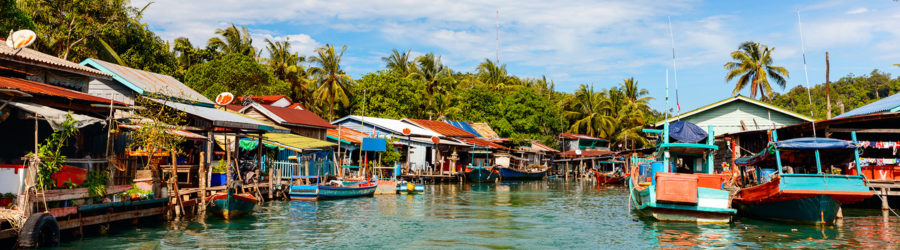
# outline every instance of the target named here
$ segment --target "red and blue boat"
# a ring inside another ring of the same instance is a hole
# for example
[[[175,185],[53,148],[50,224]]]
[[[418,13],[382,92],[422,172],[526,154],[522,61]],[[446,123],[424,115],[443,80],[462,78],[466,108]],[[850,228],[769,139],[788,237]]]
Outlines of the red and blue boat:
[[[630,197],[636,208],[642,213],[651,215],[660,221],[707,223],[727,223],[737,211],[730,206],[729,191],[723,189],[727,175],[713,174],[713,151],[719,148],[714,144],[713,127],[709,126],[708,133],[692,123],[681,121],[670,124],[666,121],[662,130],[645,129],[644,132],[659,133],[661,140],[657,147],[654,162],[642,164],[643,171],[639,171],[637,166],[632,166],[631,175],[628,179]]]
[[[212,213],[221,216],[227,220],[244,215],[252,214],[255,207],[259,200],[248,193],[236,194],[233,188],[228,188],[225,193],[217,193],[208,198],[209,202],[208,210]]]
[[[867,188],[863,175],[826,174],[822,166],[841,166],[854,161],[857,173],[861,173],[858,146],[855,141],[856,135],[852,133],[853,141],[824,138],[799,138],[781,141],[777,141],[777,132],[772,130],[772,140],[766,149],[754,156],[735,160],[735,165],[741,167],[741,179],[744,186],[732,201],[742,215],[766,219],[812,223],[829,223],[834,221],[841,205],[860,201],[872,197],[873,193]],[[815,173],[798,174],[794,169],[806,169],[815,170]],[[786,169],[782,166],[792,166]]]

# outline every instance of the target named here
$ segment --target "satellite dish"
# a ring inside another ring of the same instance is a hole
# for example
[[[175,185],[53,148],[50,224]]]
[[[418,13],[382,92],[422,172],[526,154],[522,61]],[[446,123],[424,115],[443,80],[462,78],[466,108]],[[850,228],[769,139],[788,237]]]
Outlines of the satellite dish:
[[[6,42],[8,46],[15,49],[29,46],[37,39],[36,33],[30,30],[19,30],[11,33]]]
[[[582,151],[581,150],[577,150],[575,151],[576,155],[581,155],[582,153]]]
[[[231,93],[227,92],[223,92],[218,95],[215,100],[216,104],[222,106],[230,104],[234,99],[234,95]]]
[[[431,139],[431,141],[435,144],[439,144],[440,140],[440,138],[436,136],[432,136]]]
[[[409,136],[411,133],[411,129],[407,128],[404,128],[402,131],[403,135],[405,135]]]

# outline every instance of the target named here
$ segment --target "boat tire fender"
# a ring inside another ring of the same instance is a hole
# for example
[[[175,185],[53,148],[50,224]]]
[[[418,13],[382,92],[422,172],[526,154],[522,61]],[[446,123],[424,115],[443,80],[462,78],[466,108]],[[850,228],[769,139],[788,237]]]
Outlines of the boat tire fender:
[[[54,247],[59,245],[60,241],[60,232],[59,225],[55,217],[48,213],[37,213],[31,215],[25,222],[20,231],[18,242],[19,248]]]

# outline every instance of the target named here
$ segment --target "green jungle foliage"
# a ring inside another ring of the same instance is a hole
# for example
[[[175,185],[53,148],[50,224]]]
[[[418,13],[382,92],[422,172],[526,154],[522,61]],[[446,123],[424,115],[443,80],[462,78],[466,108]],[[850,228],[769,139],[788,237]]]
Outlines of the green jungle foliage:
[[[842,114],[841,109],[842,104],[844,112],[849,111],[873,102],[877,100],[897,93],[900,89],[900,77],[892,79],[891,74],[876,69],[865,75],[857,76],[852,73],[836,81],[831,83],[832,117]],[[771,103],[803,115],[810,116],[810,103],[805,86],[797,86],[783,94],[775,93]],[[826,119],[826,100],[824,84],[819,84],[810,89],[812,99],[814,119]]]
[[[53,175],[62,169],[64,163],[66,158],[61,151],[62,147],[67,145],[69,139],[79,132],[75,125],[78,122],[72,118],[71,113],[67,113],[65,121],[60,124],[58,129],[39,146],[36,155],[41,158],[41,166],[37,174],[37,185],[40,189],[47,190],[51,189],[55,186],[56,182]]]
[[[285,93],[289,93],[289,86],[284,82],[274,77],[272,73],[268,68],[249,57],[241,54],[233,53],[224,56],[220,59],[210,61],[206,63],[194,65],[186,72],[184,83],[208,98],[213,99],[221,92],[232,92],[235,96],[254,95],[268,95]]]

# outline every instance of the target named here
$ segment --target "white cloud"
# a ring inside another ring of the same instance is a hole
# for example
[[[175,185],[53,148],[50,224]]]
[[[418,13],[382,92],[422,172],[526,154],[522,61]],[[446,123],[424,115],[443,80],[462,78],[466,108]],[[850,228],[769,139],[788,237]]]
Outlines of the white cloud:
[[[291,46],[291,51],[296,52],[302,55],[310,56],[314,54],[314,49],[324,46],[306,34],[297,34],[291,35],[273,36],[271,31],[255,31],[251,31],[251,37],[253,37],[253,46],[264,50],[262,56],[267,56],[269,51],[265,51],[265,47],[267,46],[266,39],[273,42],[280,41],[288,41]]]
[[[847,14],[859,14],[867,12],[869,12],[870,11],[866,8],[856,8],[858,9],[854,9],[847,12]]]

